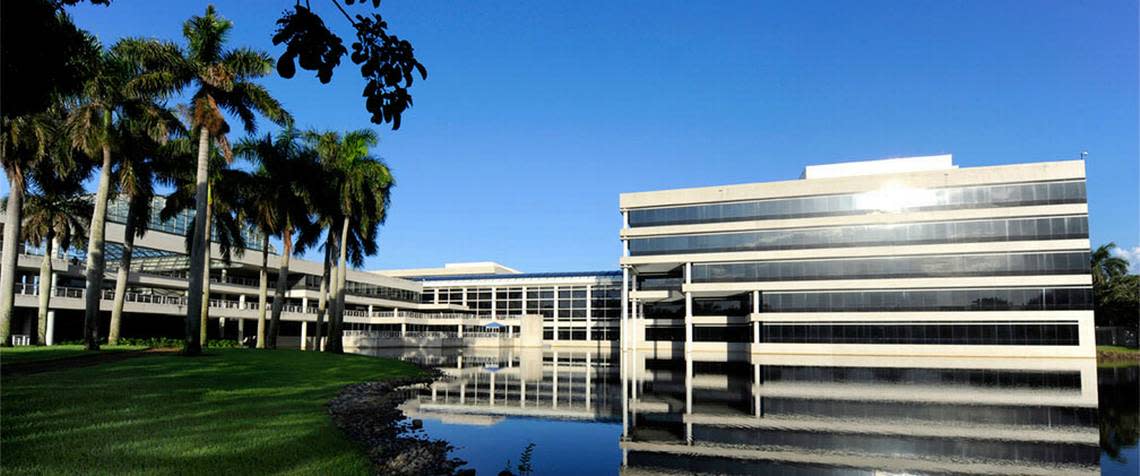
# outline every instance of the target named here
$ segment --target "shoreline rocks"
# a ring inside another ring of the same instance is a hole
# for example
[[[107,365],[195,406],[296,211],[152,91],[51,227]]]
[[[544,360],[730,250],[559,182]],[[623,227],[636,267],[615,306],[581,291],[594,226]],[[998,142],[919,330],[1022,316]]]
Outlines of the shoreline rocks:
[[[449,456],[454,446],[443,440],[431,439],[416,430],[398,406],[415,395],[414,387],[429,384],[437,377],[431,374],[420,377],[408,378],[382,382],[369,382],[350,385],[341,390],[328,404],[328,411],[334,422],[348,437],[365,448],[376,475],[455,475],[466,462]]]

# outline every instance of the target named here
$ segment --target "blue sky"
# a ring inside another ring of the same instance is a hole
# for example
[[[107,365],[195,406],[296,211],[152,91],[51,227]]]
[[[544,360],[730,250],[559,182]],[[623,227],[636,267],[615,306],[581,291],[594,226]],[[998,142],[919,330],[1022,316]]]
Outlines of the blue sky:
[[[960,166],[1072,159],[1087,149],[1092,243],[1113,241],[1130,250],[1140,245],[1138,222],[1138,14],[1135,0],[1099,1],[677,2],[461,2],[385,0],[382,9],[394,32],[412,41],[430,76],[412,89],[415,102],[400,131],[383,130],[377,154],[387,159],[398,180],[388,223],[381,232],[381,254],[368,260],[366,268],[438,266],[445,262],[493,260],[528,271],[613,269],[619,255],[617,199],[620,192],[797,178],[804,164],[952,152]],[[321,85],[304,70],[291,80],[272,77],[264,81],[305,126],[339,130],[371,127],[364,110],[358,71],[346,60],[330,85]],[[71,10],[77,23],[109,43],[126,35],[180,39],[181,21],[204,10],[206,1],[114,1],[110,7],[81,6]],[[276,19],[292,0],[216,1],[220,14],[236,22],[232,43],[281,53],[270,41]],[[327,0],[311,2],[342,35],[352,33]]]

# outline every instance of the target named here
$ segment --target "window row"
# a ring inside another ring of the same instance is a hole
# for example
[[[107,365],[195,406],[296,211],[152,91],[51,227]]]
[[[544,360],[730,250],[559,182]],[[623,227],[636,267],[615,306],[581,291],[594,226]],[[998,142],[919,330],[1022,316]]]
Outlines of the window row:
[[[1081,389],[1081,374],[1077,371],[981,369],[946,369],[867,367],[818,367],[780,366],[761,366],[761,377],[764,382],[798,382],[847,383],[944,385],[984,387],[1050,389]]]
[[[630,254],[634,256],[671,254],[818,248],[829,248],[885,245],[1064,239],[1088,238],[1087,216],[1068,217],[1013,219],[928,223],[860,225],[809,229],[787,229],[715,234],[681,235],[634,239],[629,242]]]
[[[1088,252],[1068,252],[1060,253],[988,254],[927,256],[905,256],[828,260],[694,264],[692,272],[692,282],[739,282],[805,280],[928,277],[1027,275],[1086,274],[1090,269]]]
[[[1003,323],[985,324],[815,324],[809,325],[761,324],[761,343],[819,343],[842,344],[912,344],[935,345],[1047,345],[1074,346],[1079,344],[1077,324],[1063,323],[1029,324]]]
[[[629,211],[629,223],[631,227],[687,224],[847,215],[875,212],[894,212],[928,210],[997,207],[1076,203],[1084,203],[1086,199],[1085,183],[1081,181],[1069,181],[930,189],[894,188],[851,194],[807,197],[634,210]]]
[[[797,293],[769,292],[761,293],[761,312],[879,312],[902,311],[987,311],[1020,310],[1040,311],[1049,310],[1092,310],[1092,298],[1091,287],[1075,288],[1011,288],[987,289],[900,290],[809,292]]]

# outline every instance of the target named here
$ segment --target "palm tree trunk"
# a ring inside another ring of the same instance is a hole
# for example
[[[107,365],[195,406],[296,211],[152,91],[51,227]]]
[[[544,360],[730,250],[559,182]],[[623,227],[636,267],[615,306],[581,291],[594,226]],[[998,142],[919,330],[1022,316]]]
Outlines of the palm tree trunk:
[[[339,289],[339,279],[340,267],[332,265],[332,261],[339,256],[339,240],[337,232],[334,228],[330,227],[329,237],[326,242],[326,246],[331,247],[330,258],[330,263],[331,269],[330,274],[329,297],[328,311],[329,329],[328,336],[325,348],[325,352],[338,353],[342,353],[343,349],[341,337],[340,323],[338,317],[336,297]]]
[[[287,224],[282,234],[283,242],[283,250],[279,267],[269,331],[269,342],[268,347],[272,349],[276,349],[280,318],[285,301],[285,294],[288,277],[290,260],[293,246],[292,239],[292,226]]]
[[[269,237],[267,233],[263,238],[262,249],[262,261],[259,276],[259,301],[256,348],[261,349],[265,348],[266,342],[266,318],[268,277],[268,270],[267,266],[269,251]]]
[[[188,305],[185,330],[185,346],[182,352],[186,355],[197,355],[201,353],[201,342],[199,338],[199,328],[202,309],[203,276],[205,265],[206,228],[205,219],[207,205],[209,132],[201,126],[198,148],[196,179],[196,199],[195,224],[192,240],[188,297]]]
[[[338,267],[339,271],[337,275],[338,282],[338,286],[336,294],[336,323],[335,338],[336,344],[335,353],[343,353],[343,328],[347,278],[347,264],[346,260],[347,248],[347,237],[349,225],[349,220],[346,216],[343,220],[341,233],[339,237],[340,241]]]
[[[45,238],[44,255],[41,265],[39,280],[39,306],[37,316],[37,331],[34,337],[33,345],[44,345],[46,342],[46,327],[47,317],[49,310],[52,288],[51,284],[52,278],[52,252],[54,237],[54,229],[49,227],[48,232]]]
[[[212,185],[207,185],[206,229],[206,242],[204,258],[206,264],[203,275],[203,302],[201,310],[199,328],[199,342],[204,346],[207,340],[208,321],[210,302],[210,265],[212,230],[213,201],[212,196]]]
[[[128,203],[126,221],[124,229],[123,249],[118,271],[117,272],[113,307],[111,317],[108,341],[108,345],[116,345],[120,337],[122,317],[126,290],[130,271],[135,235],[136,217],[134,212],[135,208],[132,203]],[[139,199],[130,196],[130,202]]]
[[[84,349],[89,350],[99,350],[98,322],[105,262],[104,252],[105,246],[105,222],[111,175],[111,155],[109,143],[102,146],[103,159],[94,206],[93,217],[90,226],[90,235],[87,253],[84,328]],[[110,112],[106,112],[104,117],[105,127],[109,128],[110,120]]]
[[[322,328],[327,307],[327,297],[329,285],[331,266],[331,245],[326,245],[323,264],[323,269],[322,280],[320,284],[318,311],[316,319],[315,336],[313,351],[321,351]]]
[[[8,170],[7,173],[11,189],[6,208],[6,219],[4,229],[2,258],[0,258],[0,346],[10,346],[11,322],[14,305],[14,291],[18,249],[21,243],[20,234],[20,228],[22,217],[22,206],[24,191],[23,183],[16,171]]]

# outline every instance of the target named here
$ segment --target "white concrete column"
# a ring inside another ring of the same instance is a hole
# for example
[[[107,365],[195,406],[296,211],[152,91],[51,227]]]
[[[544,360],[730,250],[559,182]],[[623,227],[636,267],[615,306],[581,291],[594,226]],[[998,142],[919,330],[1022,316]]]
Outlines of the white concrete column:
[[[628,338],[630,332],[628,320],[629,308],[629,269],[623,266],[622,271],[621,306],[620,327],[619,335],[620,333],[621,348],[625,349],[630,347],[630,342]]]
[[[761,322],[757,321],[752,322],[753,330],[753,344],[760,344],[760,323]]]
[[[368,305],[367,310],[368,317],[371,318],[373,315],[373,305],[369,304],[371,305]]]
[[[526,407],[526,381],[520,377],[520,407]]]
[[[752,291],[752,312],[757,314],[760,313],[760,291]]]
[[[240,294],[239,297],[239,309],[241,310],[245,310],[246,308],[246,297],[244,294]]]
[[[238,319],[238,337],[239,345],[244,339],[244,323],[245,319]]]
[[[559,302],[560,298],[559,293],[559,288],[556,284],[553,288],[553,336],[553,341],[557,342],[559,339],[559,326],[561,318],[559,314],[559,308],[560,310]]]
[[[406,337],[407,335],[407,324],[405,323],[401,323],[400,326],[400,333],[401,337]]]
[[[752,386],[754,398],[754,410],[755,416],[759,419],[762,415],[762,402],[760,389],[761,383],[761,367],[759,363],[754,364],[754,381]]]
[[[691,445],[693,441],[692,436],[692,425],[691,421],[692,413],[693,387],[693,361],[691,355],[686,352],[686,375],[685,379],[686,401],[685,422],[686,420],[686,444]]]
[[[308,298],[304,295],[301,300],[301,313],[303,314],[308,312]]]
[[[592,297],[593,285],[586,285],[586,341],[592,341],[593,320],[592,315]]]
[[[686,341],[685,351],[688,352],[692,349],[693,337],[693,312],[692,295],[691,291],[685,291],[685,343]],[[684,272],[684,281],[685,285],[691,284],[692,262],[685,263]]]
[[[497,316],[497,287],[491,287],[491,317],[493,318]]]
[[[54,345],[55,310],[49,310],[47,314],[46,333],[45,340],[45,344],[49,346]]]
[[[305,350],[308,348],[307,343],[307,333],[308,323],[302,320],[301,323],[301,345],[300,343],[301,350]]]
[[[458,336],[459,338],[463,338],[464,333],[464,329],[462,328],[465,326],[461,323],[459,324],[458,325]]]

